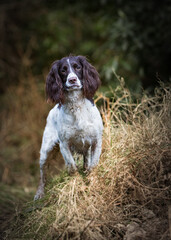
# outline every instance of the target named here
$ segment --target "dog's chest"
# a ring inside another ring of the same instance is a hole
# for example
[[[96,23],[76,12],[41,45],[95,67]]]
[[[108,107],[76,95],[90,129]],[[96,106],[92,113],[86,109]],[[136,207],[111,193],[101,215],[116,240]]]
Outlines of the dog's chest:
[[[61,117],[62,121],[58,132],[59,134],[59,138],[63,141],[67,140],[69,142],[73,145],[75,145],[79,146],[87,144],[87,145],[92,143],[93,139],[95,139],[97,134],[97,130],[94,126],[94,118],[92,109],[90,110],[85,104],[85,106],[74,108],[67,111],[62,110],[61,113]]]

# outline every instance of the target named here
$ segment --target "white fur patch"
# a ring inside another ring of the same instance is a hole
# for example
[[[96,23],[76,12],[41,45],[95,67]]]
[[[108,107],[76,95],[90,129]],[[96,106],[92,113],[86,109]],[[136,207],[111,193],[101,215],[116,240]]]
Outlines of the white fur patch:
[[[70,69],[71,74],[73,71],[71,67],[69,59],[67,59],[68,64]]]
[[[95,151],[91,153],[91,159],[89,159],[89,168],[93,167],[98,163],[101,151],[102,137],[103,126],[101,117],[99,112],[96,106],[93,106],[91,102],[83,97],[81,89],[78,91],[72,91],[68,92],[65,104],[59,109],[57,105],[51,110],[47,119],[47,124],[44,132],[42,144],[40,154],[40,164],[44,164],[47,157],[47,153],[54,147],[55,143],[59,143],[63,157],[67,166],[76,166],[72,155],[69,150],[69,146],[72,145],[72,149],[77,152],[86,153],[91,146],[96,145]]]
[[[77,88],[79,89],[82,88],[82,85],[80,80],[77,75],[73,72],[69,59],[67,59],[67,60],[69,67],[70,72],[69,73],[67,77],[66,85],[69,89],[70,88],[74,85],[68,81],[73,78],[76,78],[76,82],[74,84],[76,87]]]

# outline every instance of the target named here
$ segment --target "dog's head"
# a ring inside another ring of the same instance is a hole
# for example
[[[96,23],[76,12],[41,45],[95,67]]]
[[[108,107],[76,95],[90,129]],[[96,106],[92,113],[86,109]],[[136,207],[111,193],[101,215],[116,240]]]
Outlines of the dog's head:
[[[51,69],[47,77],[46,82],[46,90],[47,98],[53,102],[56,103],[64,103],[65,99],[65,94],[69,91],[74,91],[82,89],[83,93],[83,94],[86,98],[91,100],[93,97],[100,84],[100,81],[98,73],[94,67],[89,63],[88,62],[84,56],[68,56],[70,57],[65,57],[60,60],[55,61],[52,65]]]

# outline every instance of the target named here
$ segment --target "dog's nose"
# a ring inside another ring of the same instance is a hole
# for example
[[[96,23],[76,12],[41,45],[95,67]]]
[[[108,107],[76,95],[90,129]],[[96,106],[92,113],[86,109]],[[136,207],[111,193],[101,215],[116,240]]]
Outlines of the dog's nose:
[[[68,79],[69,83],[73,84],[77,81],[76,77],[72,77]]]

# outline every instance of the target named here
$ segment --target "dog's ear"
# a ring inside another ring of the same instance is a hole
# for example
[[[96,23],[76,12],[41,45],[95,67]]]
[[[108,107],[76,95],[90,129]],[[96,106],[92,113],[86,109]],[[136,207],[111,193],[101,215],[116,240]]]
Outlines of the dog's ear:
[[[55,103],[63,103],[64,99],[63,87],[62,80],[59,74],[59,64],[60,60],[59,62],[58,60],[53,63],[49,73],[46,79],[46,92],[47,100],[52,102]]]
[[[85,97],[90,100],[92,99],[96,91],[100,85],[101,83],[99,77],[99,75],[95,68],[86,60],[86,57],[82,56],[78,56],[78,58],[81,64],[82,64],[83,70],[83,92]]]

